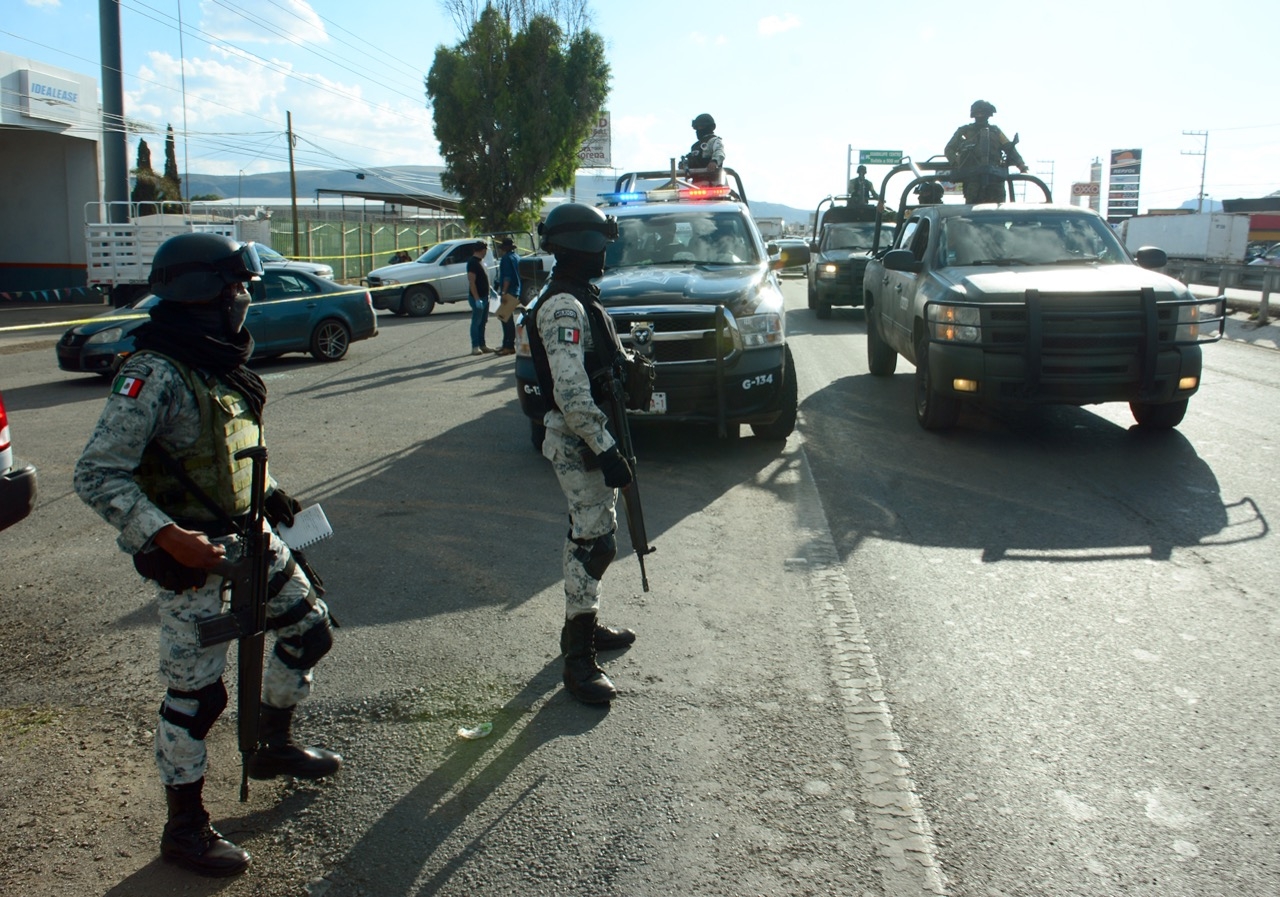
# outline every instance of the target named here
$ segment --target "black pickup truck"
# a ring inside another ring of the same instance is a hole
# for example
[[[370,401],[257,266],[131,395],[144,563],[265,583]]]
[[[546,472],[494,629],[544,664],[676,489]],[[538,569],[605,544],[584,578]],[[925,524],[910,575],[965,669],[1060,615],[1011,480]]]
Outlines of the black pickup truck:
[[[926,429],[943,430],[956,424],[962,403],[1012,406],[1128,402],[1139,428],[1168,429],[1180,423],[1201,380],[1202,345],[1222,337],[1224,298],[1197,299],[1185,284],[1152,270],[1166,264],[1163,250],[1147,246],[1130,255],[1104,220],[1090,209],[1052,204],[1048,188],[1035,176],[1009,174],[1009,184],[1020,180],[1043,192],[1044,202],[909,205],[907,200],[922,183],[949,181],[950,173],[908,163],[896,167],[885,177],[883,196],[895,174],[914,175],[902,191],[897,231],[890,246],[868,263],[863,281],[869,370],[875,376],[893,375],[899,355],[916,366],[915,410],[918,422]]]

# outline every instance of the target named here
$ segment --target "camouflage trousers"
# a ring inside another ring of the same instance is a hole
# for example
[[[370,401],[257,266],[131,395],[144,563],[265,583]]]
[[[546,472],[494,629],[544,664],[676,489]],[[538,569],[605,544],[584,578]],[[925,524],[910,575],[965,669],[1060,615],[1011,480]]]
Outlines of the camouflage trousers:
[[[568,504],[570,529],[563,548],[563,571],[567,619],[586,613],[598,612],[601,581],[591,576],[576,550],[578,546],[573,540],[587,541],[616,532],[617,490],[607,486],[600,470],[586,470],[582,455],[585,446],[578,437],[548,428],[543,444],[543,454],[551,463]]]
[[[159,672],[166,687],[190,693],[217,682],[224,672],[230,641],[211,647],[199,646],[196,624],[228,609],[230,593],[223,589],[223,578],[212,573],[202,588],[175,593],[164,589],[158,592],[160,619]],[[204,740],[194,738],[186,728],[159,717],[155,737],[155,757],[162,781],[167,786],[194,782],[206,775],[207,755]],[[282,615],[304,600],[313,605],[304,618],[273,631],[276,639],[294,637],[328,620],[328,607],[312,591],[311,584],[299,567],[267,603],[267,617]],[[311,693],[312,670],[299,670],[286,666],[269,644],[265,654],[262,700],[278,709],[292,707]],[[268,578],[285,569],[291,558],[288,548],[273,532],[270,539],[271,560]],[[166,694],[164,703],[182,715],[193,716],[198,711],[198,701]],[[235,560],[240,546],[233,536],[211,540],[227,546],[228,560]],[[290,645],[280,645],[281,649],[297,657]]]

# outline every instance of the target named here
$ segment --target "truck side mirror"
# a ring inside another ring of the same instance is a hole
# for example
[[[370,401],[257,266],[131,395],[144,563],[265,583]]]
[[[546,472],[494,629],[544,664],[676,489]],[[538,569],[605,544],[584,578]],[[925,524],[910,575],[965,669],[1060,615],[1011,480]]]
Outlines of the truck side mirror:
[[[1167,263],[1167,255],[1165,251],[1156,247],[1148,246],[1143,246],[1138,249],[1135,255],[1135,259],[1138,265],[1147,269],[1156,269],[1164,267]]]
[[[883,258],[884,267],[888,270],[913,273],[919,272],[919,265],[912,251],[905,249],[895,249],[886,253]]]

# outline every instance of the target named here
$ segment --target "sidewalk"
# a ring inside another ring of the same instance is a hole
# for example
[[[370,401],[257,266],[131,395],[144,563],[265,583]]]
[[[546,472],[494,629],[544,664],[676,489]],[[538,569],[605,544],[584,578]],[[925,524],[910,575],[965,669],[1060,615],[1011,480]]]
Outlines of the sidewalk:
[[[1258,326],[1253,319],[1257,312],[1260,302],[1260,292],[1227,288],[1225,292],[1227,299],[1227,317],[1224,330],[1224,340],[1244,342],[1272,349],[1280,348],[1280,323],[1274,315],[1280,312],[1280,308],[1272,309],[1272,316],[1267,324]],[[1198,297],[1211,298],[1219,295],[1219,289],[1212,285],[1192,284],[1191,288]]]

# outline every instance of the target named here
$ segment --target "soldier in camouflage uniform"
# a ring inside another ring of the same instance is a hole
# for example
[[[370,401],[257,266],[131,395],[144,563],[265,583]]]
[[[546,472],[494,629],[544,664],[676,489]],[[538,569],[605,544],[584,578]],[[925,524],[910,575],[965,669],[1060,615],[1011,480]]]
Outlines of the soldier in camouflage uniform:
[[[695,181],[704,181],[715,184],[723,184],[724,180],[723,169],[725,157],[725,151],[722,139],[715,134],[716,124],[711,114],[703,113],[694,118],[691,123],[697,138],[686,155],[680,159],[680,169],[699,173],[694,177]]]
[[[222,678],[229,642],[205,648],[197,638],[197,624],[228,609],[228,582],[213,569],[239,558],[240,542],[234,532],[249,510],[251,463],[234,457],[238,450],[261,443],[265,384],[244,365],[253,350],[253,339],[243,325],[250,301],[243,282],[259,279],[262,269],[253,246],[213,234],[191,233],[170,238],[156,252],[151,275],[152,291],[162,300],[151,311],[151,321],[136,332],[137,351],[122,367],[94,431],[75,468],[74,487],[81,498],[119,531],[118,546],[135,557],[136,568],[159,585],[160,673],[167,687],[156,728],[155,755],[168,803],[168,819],[161,841],[162,856],[201,874],[218,876],[238,874],[250,864],[249,854],[213,829],[201,798],[207,759],[204,739],[228,701]],[[342,757],[330,751],[296,746],[289,732],[294,706],[311,692],[312,668],[331,646],[329,611],[285,544],[270,532],[267,623],[277,638],[264,670],[259,749],[250,757],[248,773],[259,780],[285,774],[314,780],[338,771]],[[299,505],[268,476],[267,517],[273,523],[291,523]],[[207,505],[194,495],[188,483],[205,494]],[[180,466],[187,481],[171,471]]]
[[[849,181],[848,186],[849,204],[866,205],[873,199],[879,200],[879,194],[866,176],[867,170],[866,165],[858,165],[857,170],[857,176]]]
[[[997,112],[994,105],[984,100],[977,100],[971,106],[971,115],[975,121],[958,128],[946,145],[945,153],[954,170],[953,177],[962,181],[965,203],[1002,202],[1008,199],[1004,176],[1011,165],[1026,173],[1028,168],[1016,148],[1016,140],[1010,141],[998,127],[989,123],[989,117]]]
[[[616,555],[616,490],[631,483],[633,473],[607,426],[608,418],[598,403],[603,378],[612,376],[617,355],[625,353],[592,280],[603,275],[606,244],[617,238],[617,221],[590,206],[572,203],[556,207],[539,226],[542,249],[556,255],[551,278],[524,318],[540,392],[551,408],[544,416],[543,454],[552,464],[568,504],[570,527],[563,549],[563,569],[566,604],[560,647],[565,656],[563,679],[568,692],[584,703],[605,703],[617,696],[616,688],[596,662],[596,651],[626,647],[636,640],[633,631],[602,626],[597,619],[602,576]]]

